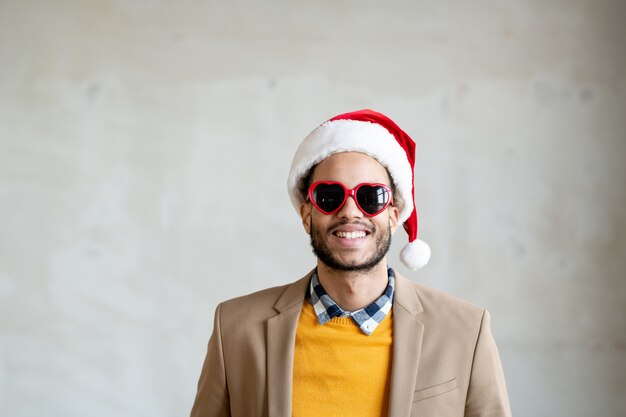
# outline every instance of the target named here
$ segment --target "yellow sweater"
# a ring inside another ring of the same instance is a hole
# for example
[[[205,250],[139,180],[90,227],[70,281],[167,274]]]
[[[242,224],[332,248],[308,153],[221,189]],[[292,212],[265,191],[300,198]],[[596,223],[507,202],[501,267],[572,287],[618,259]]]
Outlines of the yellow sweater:
[[[391,371],[393,318],[391,311],[370,336],[365,335],[350,318],[335,318],[323,325],[319,324],[313,307],[305,300],[297,327],[294,358],[292,412],[293,417],[321,416],[360,417],[379,417],[388,415],[389,392]]]

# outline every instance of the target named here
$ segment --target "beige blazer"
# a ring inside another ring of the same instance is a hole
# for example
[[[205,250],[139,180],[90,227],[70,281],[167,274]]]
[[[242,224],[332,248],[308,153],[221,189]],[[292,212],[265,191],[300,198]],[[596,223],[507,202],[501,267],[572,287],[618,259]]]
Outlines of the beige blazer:
[[[490,319],[487,311],[447,294],[413,283],[396,273],[396,284],[393,305],[394,340],[389,412],[390,417],[415,416],[429,417],[468,416],[500,417],[511,416],[503,373],[497,349],[490,330]],[[216,308],[213,332],[208,345],[208,350],[198,385],[198,390],[191,413],[191,417],[213,417],[222,416],[245,417],[291,417],[292,379],[295,333],[306,290],[310,278],[310,274],[290,285],[272,288],[222,303]]]

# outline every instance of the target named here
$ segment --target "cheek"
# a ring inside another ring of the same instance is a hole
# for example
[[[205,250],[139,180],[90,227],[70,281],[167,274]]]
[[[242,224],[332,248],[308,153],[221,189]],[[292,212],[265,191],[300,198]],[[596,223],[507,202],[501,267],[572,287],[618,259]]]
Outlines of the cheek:
[[[310,215],[309,219],[309,223],[310,227],[309,234],[311,229],[319,233],[323,231],[326,231],[332,221],[330,219],[332,216],[325,215],[316,210],[313,210]]]
[[[381,231],[385,231],[390,230],[391,234],[395,234],[394,233],[397,227],[397,223],[398,222],[394,221],[393,217],[388,216],[384,216],[384,218],[378,219],[376,219],[375,225],[378,230]]]

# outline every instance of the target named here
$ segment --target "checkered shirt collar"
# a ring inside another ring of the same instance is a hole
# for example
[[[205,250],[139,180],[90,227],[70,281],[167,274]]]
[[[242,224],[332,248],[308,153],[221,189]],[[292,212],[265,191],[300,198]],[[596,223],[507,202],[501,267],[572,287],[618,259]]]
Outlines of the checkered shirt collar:
[[[379,298],[369,305],[361,309],[352,312],[342,310],[331,298],[326,292],[320,283],[317,274],[317,268],[313,273],[311,278],[307,296],[308,302],[313,306],[318,319],[319,324],[323,325],[335,317],[351,317],[358,327],[368,336],[372,334],[377,327],[383,320],[392,308],[393,297],[394,291],[395,277],[393,270],[388,267],[388,285],[383,293]]]

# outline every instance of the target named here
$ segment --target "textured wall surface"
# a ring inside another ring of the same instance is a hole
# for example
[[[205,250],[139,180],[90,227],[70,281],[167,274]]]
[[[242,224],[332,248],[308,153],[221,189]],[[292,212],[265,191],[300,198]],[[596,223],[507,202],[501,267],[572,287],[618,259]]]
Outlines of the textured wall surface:
[[[0,415],[8,417],[47,416],[182,416],[189,412],[218,301],[298,278],[315,265],[308,244],[284,187],[291,158],[301,139],[320,122],[338,113],[370,106],[393,117],[417,141],[416,194],[421,236],[434,249],[430,265],[418,272],[405,271],[396,256],[407,237],[398,233],[388,260],[412,279],[450,292],[489,308],[503,361],[514,415],[540,417],[626,417],[626,308],[626,24],[626,3],[602,0],[404,1],[228,2],[206,1],[0,1]]]

